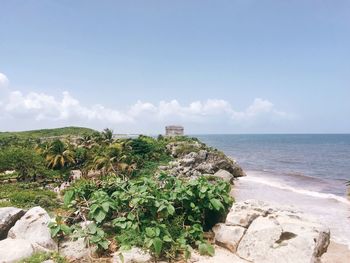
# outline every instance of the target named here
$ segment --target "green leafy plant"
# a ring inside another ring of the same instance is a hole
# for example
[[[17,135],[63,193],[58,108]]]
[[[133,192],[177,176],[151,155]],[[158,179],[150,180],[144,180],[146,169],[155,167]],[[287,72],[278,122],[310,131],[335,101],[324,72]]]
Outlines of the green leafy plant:
[[[65,236],[70,234],[71,232],[71,228],[66,224],[61,216],[58,216],[54,219],[56,220],[51,222],[47,225],[50,229],[52,237],[59,239],[63,238]]]
[[[174,259],[180,256],[185,258],[189,256],[190,248],[197,247],[202,254],[213,255],[214,251],[212,246],[205,239],[203,233],[224,217],[233,201],[229,194],[230,188],[229,184],[221,180],[211,181],[204,177],[189,181],[182,180],[163,174],[157,178],[141,177],[126,181],[116,177],[107,177],[95,184],[83,183],[76,185],[66,192],[64,199],[69,206],[84,212],[83,207],[87,207],[86,217],[96,222],[82,234],[90,242],[97,245],[102,251],[108,248],[107,236],[114,237],[121,248],[128,248],[138,246],[150,251],[157,258],[164,258]]]

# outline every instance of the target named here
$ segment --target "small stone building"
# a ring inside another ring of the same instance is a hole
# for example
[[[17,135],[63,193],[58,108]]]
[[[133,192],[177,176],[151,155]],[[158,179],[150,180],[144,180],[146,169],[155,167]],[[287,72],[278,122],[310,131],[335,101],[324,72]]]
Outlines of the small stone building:
[[[183,136],[184,134],[184,128],[183,126],[171,125],[165,127],[166,131],[166,136]]]

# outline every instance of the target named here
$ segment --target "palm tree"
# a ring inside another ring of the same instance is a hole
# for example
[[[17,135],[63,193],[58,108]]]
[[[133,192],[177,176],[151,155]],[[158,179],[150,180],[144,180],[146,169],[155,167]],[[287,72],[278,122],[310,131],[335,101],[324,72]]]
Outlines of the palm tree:
[[[93,169],[101,171],[103,175],[110,173],[118,174],[119,172],[124,171],[127,165],[124,161],[126,157],[123,153],[123,147],[121,144],[115,143],[106,148],[103,149],[98,153],[97,154],[93,160]]]
[[[113,141],[113,130],[109,129],[110,128],[106,128],[102,131],[101,135],[104,143],[109,144],[111,144]]]
[[[67,143],[65,143],[60,140],[56,140],[51,143],[46,156],[46,160],[48,163],[48,167],[55,169],[58,169],[63,168],[75,163],[74,154],[74,152],[71,146]]]

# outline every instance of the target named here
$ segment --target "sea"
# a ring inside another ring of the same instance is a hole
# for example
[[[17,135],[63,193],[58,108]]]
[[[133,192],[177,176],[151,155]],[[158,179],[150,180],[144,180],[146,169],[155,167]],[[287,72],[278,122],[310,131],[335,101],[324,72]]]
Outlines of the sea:
[[[235,159],[243,168],[247,175],[236,181],[232,192],[237,202],[249,199],[258,199],[280,205],[287,205],[310,215],[330,228],[332,241],[350,246],[350,202],[346,181],[350,179],[350,134],[262,134],[250,134],[248,135],[199,135],[195,136],[207,144],[224,152],[229,156]]]

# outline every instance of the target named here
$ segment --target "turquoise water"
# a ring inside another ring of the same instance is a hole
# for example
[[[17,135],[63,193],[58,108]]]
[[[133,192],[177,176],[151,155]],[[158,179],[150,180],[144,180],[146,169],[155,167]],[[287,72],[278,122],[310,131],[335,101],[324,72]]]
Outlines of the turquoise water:
[[[233,195],[237,201],[252,199],[257,199],[281,205],[293,206],[296,210],[300,210],[310,215],[331,229],[331,240],[350,246],[350,203],[347,193],[346,180],[350,180],[350,135],[199,135],[198,138],[210,145],[223,151],[228,155],[236,159],[248,175],[236,181],[233,190]]]

